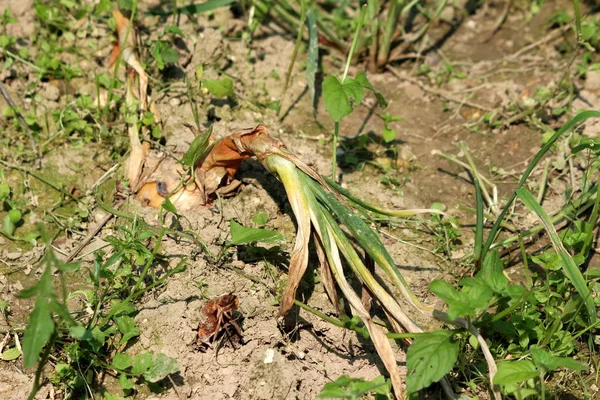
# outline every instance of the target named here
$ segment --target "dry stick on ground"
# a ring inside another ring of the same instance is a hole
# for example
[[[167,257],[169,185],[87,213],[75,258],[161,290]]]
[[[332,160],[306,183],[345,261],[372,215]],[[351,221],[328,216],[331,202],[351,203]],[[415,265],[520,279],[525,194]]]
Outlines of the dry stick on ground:
[[[36,161],[36,169],[41,169],[42,156],[40,151],[33,136],[33,134],[29,126],[23,116],[18,110],[10,95],[1,81],[0,83],[0,91],[2,95],[8,104],[13,110],[27,134],[29,138],[32,149],[37,158]]]
[[[488,107],[478,104],[462,99],[456,97],[451,94],[444,91],[435,89],[423,83],[418,80],[408,76],[403,76],[392,66],[388,65],[387,68],[390,72],[400,80],[409,82],[415,84],[425,91],[429,93],[445,99],[454,103],[466,105],[470,107],[482,110],[487,112],[491,112],[495,110]]]
[[[500,29],[505,22],[509,13],[511,7],[513,2],[513,0],[508,0],[505,5],[505,7],[499,19],[498,19],[488,37],[481,41],[481,43],[486,43],[492,40],[495,35]]]
[[[108,212],[98,223],[94,228],[79,244],[69,255],[65,261],[68,262],[72,261],[83,249],[102,229],[106,224],[114,215]],[[120,200],[113,205],[114,209],[118,210],[124,201]]]

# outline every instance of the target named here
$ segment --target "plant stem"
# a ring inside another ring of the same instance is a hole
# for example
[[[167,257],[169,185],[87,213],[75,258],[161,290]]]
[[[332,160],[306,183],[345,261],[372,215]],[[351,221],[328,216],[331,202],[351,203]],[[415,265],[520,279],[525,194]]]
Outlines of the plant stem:
[[[392,38],[397,26],[397,21],[402,10],[404,1],[402,0],[393,0],[390,5],[388,12],[388,17],[385,24],[382,39],[379,44],[377,59],[377,66],[382,67],[388,62]]]
[[[46,346],[43,354],[39,362],[36,370],[32,389],[27,399],[28,400],[34,400],[35,396],[40,388],[40,381],[41,375],[50,355],[57,337],[57,333],[55,329]]]
[[[293,52],[292,57],[288,66],[286,76],[285,83],[280,99],[278,114],[280,114],[282,109],[282,105],[289,85],[294,65],[297,57],[302,40],[306,15],[307,7],[306,0],[301,0],[301,12],[295,46]]]
[[[337,146],[339,131],[339,122],[335,122],[335,123],[332,148],[332,180],[336,182],[336,178],[337,156]]]
[[[342,83],[344,82],[347,76],[352,58],[358,40],[359,34],[363,24],[365,15],[367,10],[367,6],[365,4],[361,9],[357,26],[351,47],[347,57],[346,63],[342,79]]]

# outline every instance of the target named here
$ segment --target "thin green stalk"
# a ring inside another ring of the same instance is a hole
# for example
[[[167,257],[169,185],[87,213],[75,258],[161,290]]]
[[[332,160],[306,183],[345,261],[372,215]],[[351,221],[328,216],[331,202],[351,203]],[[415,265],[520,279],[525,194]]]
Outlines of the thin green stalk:
[[[107,102],[105,107],[103,111],[103,117],[107,116],[110,109],[110,105],[114,86],[114,82],[117,78],[118,69],[122,60],[122,54],[124,49],[121,49],[118,56],[114,66],[113,73],[110,81],[110,85],[108,89]],[[132,9],[131,16],[129,20],[130,22],[128,25],[125,36],[123,45],[126,45],[133,26],[133,22],[135,18],[137,10],[137,5],[138,1],[134,0],[132,5]]]
[[[481,188],[479,183],[479,179],[475,178],[474,182],[476,194],[476,224],[475,231],[474,254],[474,260],[478,268],[481,264],[481,253],[483,242],[483,231],[484,227],[483,220],[484,219],[483,212],[483,201]]]
[[[282,93],[280,97],[280,103],[279,107],[278,114],[281,114],[282,106],[285,95],[289,86],[290,81],[293,69],[299,50],[302,40],[304,28],[306,17],[307,7],[306,0],[300,0],[301,6],[301,12],[295,46],[292,55],[287,71],[286,75],[285,84]]]
[[[366,13],[367,7],[365,4],[361,9],[356,30],[354,36],[349,53],[348,54],[344,71],[342,79],[342,83],[344,82],[347,76],[352,58],[358,39],[364,20]]]
[[[554,134],[538,152],[523,174],[515,190],[505,205],[505,206],[496,220],[488,237],[483,247],[481,256],[483,260],[495,240],[499,232],[501,224],[517,195],[517,190],[521,188],[527,180],[531,173],[545,155],[559,138],[567,131],[579,124],[590,118],[600,117],[600,111],[587,110],[580,113],[566,123],[559,129]]]
[[[579,2],[578,0],[573,0],[573,5],[575,13],[575,21],[576,35],[576,39],[578,44],[582,44],[582,39],[581,14]]]
[[[581,251],[581,255],[587,258],[591,250],[593,244],[595,228],[600,210],[600,196],[597,192],[594,204],[589,220],[584,245]],[[600,185],[600,180],[599,178],[596,188]]]
[[[397,22],[404,4],[404,0],[392,0],[388,11],[388,15],[384,26],[384,30],[379,46],[377,58],[377,64],[380,68],[388,62],[393,35],[398,25]]]
[[[34,380],[31,392],[29,394],[27,400],[34,400],[35,396],[40,388],[40,379],[43,371],[47,363],[49,358],[55,342],[57,338],[57,332],[55,327],[55,329],[47,344],[40,360],[36,369]]]
[[[332,180],[335,181],[336,179],[337,173],[336,168],[337,170],[337,145],[339,133],[339,122],[335,122],[332,149]]]

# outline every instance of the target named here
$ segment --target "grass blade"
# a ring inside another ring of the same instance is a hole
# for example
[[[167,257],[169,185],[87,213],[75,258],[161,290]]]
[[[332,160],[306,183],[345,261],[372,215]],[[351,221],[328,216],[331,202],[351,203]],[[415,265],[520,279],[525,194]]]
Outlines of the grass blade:
[[[352,235],[365,250],[369,255],[386,273],[408,301],[417,308],[421,309],[420,303],[398,270],[393,260],[383,245],[380,239],[362,219],[343,205],[331,194],[326,191],[316,182],[308,176],[303,175],[305,184],[327,208],[329,208],[350,231]]]
[[[581,272],[575,263],[573,259],[564,246],[549,217],[530,192],[525,188],[519,188],[516,192],[518,196],[525,206],[539,217],[550,237],[553,247],[561,259],[564,272],[584,301],[588,312],[590,322],[595,323],[597,319],[595,304],[585,280]]]
[[[279,156],[271,156],[269,159],[269,165],[278,176],[284,187],[298,225],[295,245],[291,255],[287,282],[285,290],[281,297],[279,316],[285,316],[293,306],[298,287],[308,265],[309,253],[309,243],[311,235],[311,223],[308,200],[304,190],[299,175],[302,174],[293,163]]]
[[[482,248],[483,242],[483,198],[479,180],[480,179],[474,178],[474,183],[476,194],[476,228],[475,232],[474,253],[474,259],[475,263],[479,266],[480,265]]]
[[[433,209],[420,209],[398,210],[389,210],[366,202],[356,196],[350,191],[344,188],[333,180],[324,176],[323,178],[333,191],[337,192],[348,199],[353,203],[367,210],[378,214],[395,217],[403,218],[425,213],[435,213],[445,215],[444,211]]]
[[[313,108],[313,112],[315,116],[317,113],[316,90],[315,85],[316,74],[318,70],[319,52],[317,23],[315,15],[312,9],[307,12],[306,17],[309,37],[306,72],[307,82]]]
[[[208,12],[214,10],[218,8],[227,6],[234,3],[237,0],[209,0],[202,3],[196,4],[192,4],[176,8],[176,13],[190,16],[195,14]],[[145,13],[151,15],[162,16],[166,16],[171,15],[175,12],[171,11],[151,10]]]
[[[538,152],[526,169],[521,178],[515,190],[505,205],[502,211],[496,220],[484,245],[481,252],[481,259],[485,259],[486,255],[493,243],[499,231],[502,222],[517,195],[517,190],[521,188],[533,170],[544,156],[561,136],[578,124],[579,124],[590,118],[595,118],[600,117],[600,111],[587,110],[580,113],[566,123],[558,130],[554,134]]]

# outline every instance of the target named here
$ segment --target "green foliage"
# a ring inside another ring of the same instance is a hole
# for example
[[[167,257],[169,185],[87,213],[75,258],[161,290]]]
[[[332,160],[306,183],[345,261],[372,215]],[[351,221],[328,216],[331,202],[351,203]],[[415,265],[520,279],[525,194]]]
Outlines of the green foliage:
[[[175,64],[179,59],[179,55],[176,49],[171,46],[167,41],[161,40],[157,40],[152,43],[151,53],[155,60],[159,69],[159,70],[163,70],[167,65],[171,64]]]
[[[204,78],[202,82],[202,86],[208,90],[212,95],[219,98],[224,97],[232,96],[234,93],[233,81],[227,77],[223,77],[219,79]]]
[[[258,242],[268,243],[272,244],[284,241],[285,239],[281,233],[272,230],[259,228],[250,228],[242,226],[234,220],[230,220],[230,224],[231,244],[238,245],[248,244]]]
[[[317,397],[318,398],[332,398],[358,400],[369,394],[374,395],[376,400],[391,399],[391,385],[390,381],[381,376],[369,381],[358,378],[352,378],[344,375],[332,382],[326,384]]]
[[[443,378],[453,367],[457,360],[459,348],[459,343],[452,340],[453,332],[444,330],[429,332],[417,336],[407,352],[407,376],[406,383],[408,393],[415,393],[420,390]]]

